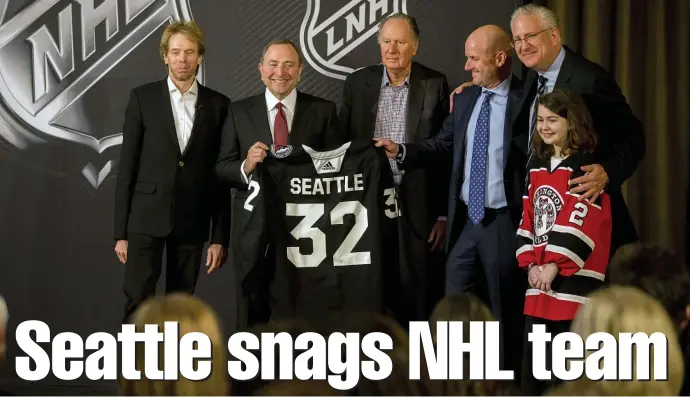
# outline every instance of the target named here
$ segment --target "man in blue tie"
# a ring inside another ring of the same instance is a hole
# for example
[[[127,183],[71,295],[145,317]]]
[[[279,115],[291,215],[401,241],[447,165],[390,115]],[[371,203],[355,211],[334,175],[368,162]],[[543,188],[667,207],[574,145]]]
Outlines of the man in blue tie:
[[[490,304],[494,314],[503,324],[505,368],[519,370],[523,325],[522,304],[526,281],[518,269],[515,259],[515,234],[521,218],[528,136],[529,112],[523,112],[523,106],[529,106],[524,99],[522,82],[511,73],[512,55],[509,35],[498,26],[489,25],[480,27],[469,36],[465,44],[466,63],[465,70],[472,73],[473,84],[455,97],[453,111],[445,121],[441,133],[421,143],[400,145],[387,139],[377,139],[377,145],[385,148],[389,157],[397,159],[403,170],[422,166],[444,154],[452,154],[453,162],[449,190],[448,222],[450,230],[446,237],[445,245],[448,256],[446,266],[446,295],[475,290],[484,275]]]

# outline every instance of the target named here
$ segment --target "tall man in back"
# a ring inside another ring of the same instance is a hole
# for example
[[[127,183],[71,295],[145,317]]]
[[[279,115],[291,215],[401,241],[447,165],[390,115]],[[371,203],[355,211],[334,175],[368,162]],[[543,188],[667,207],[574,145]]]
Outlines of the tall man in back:
[[[219,178],[235,187],[232,216],[240,216],[244,213],[243,206],[251,193],[248,189],[252,173],[266,156],[270,145],[306,145],[318,150],[333,148],[345,142],[337,123],[337,113],[335,103],[296,90],[304,67],[302,57],[296,45],[288,40],[276,40],[267,44],[262,53],[258,67],[265,90],[259,94],[234,102],[229,109],[223,131],[220,151],[215,171]],[[236,274],[243,296],[246,300],[246,307],[241,307],[240,312],[246,311],[247,318],[240,318],[241,325],[249,325],[268,321],[270,316],[268,287],[272,274],[272,251],[254,245],[259,244],[259,238],[247,242],[252,247],[242,246],[240,219],[236,218],[240,222],[234,222],[232,242],[235,253],[252,251],[262,253],[256,264],[254,259],[240,254],[234,257]]]
[[[379,39],[382,64],[366,67],[352,73],[345,81],[343,96],[343,106],[339,115],[340,122],[349,140],[380,138],[389,138],[399,142],[418,142],[438,133],[448,112],[448,84],[444,75],[412,60],[419,48],[419,29],[414,18],[405,14],[394,14],[380,22]],[[446,227],[446,197],[448,181],[449,156],[439,156],[438,161],[423,168],[410,171],[401,171],[393,160],[391,166],[396,184],[400,186],[402,213],[400,228],[400,255],[403,275],[401,297],[401,307],[397,308],[399,320],[403,322],[426,320],[434,305],[441,297],[443,281],[442,250]]]
[[[214,162],[218,152],[222,127],[230,100],[225,96],[198,83],[196,76],[205,52],[203,35],[194,22],[177,22],[168,26],[163,33],[160,45],[160,54],[168,69],[168,78],[133,88],[126,111],[115,201],[115,252],[125,267],[124,291],[126,296],[125,322],[145,299],[155,294],[157,282],[161,274],[163,251],[167,253],[166,274],[166,292],[194,292],[200,268],[204,243],[210,239],[206,263],[209,273],[222,265],[226,259],[230,225],[228,201],[224,190],[216,181],[213,171]]]
[[[511,73],[512,55],[509,36],[500,27],[489,25],[478,28],[467,39],[465,45],[466,62],[465,70],[472,73],[473,85],[454,97],[453,111],[447,118],[439,134],[420,143],[399,144],[388,139],[377,139],[377,145],[385,148],[390,158],[395,160],[405,171],[425,166],[444,153],[452,153],[452,167],[448,197],[448,220],[450,228],[446,242],[448,257],[446,264],[446,295],[472,291],[485,274],[492,311],[497,319],[502,322],[502,345],[507,368],[519,371],[521,356],[522,330],[524,326],[521,307],[526,278],[520,274],[515,256],[515,237],[522,213],[522,192],[526,171],[524,165],[527,154],[527,119],[521,115],[525,106],[523,83]]]

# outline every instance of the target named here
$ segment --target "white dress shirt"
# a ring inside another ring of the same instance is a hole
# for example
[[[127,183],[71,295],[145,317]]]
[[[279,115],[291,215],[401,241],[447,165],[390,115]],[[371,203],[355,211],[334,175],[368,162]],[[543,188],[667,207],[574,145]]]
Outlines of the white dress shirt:
[[[273,143],[275,137],[274,132],[275,120],[279,111],[276,106],[280,101],[283,105],[283,110],[286,117],[288,129],[288,135],[291,131],[292,123],[294,118],[297,96],[297,90],[293,89],[282,101],[277,99],[266,87],[265,96],[268,119],[272,140]],[[241,174],[246,184],[248,184],[252,176],[248,177],[244,172],[245,159],[241,165]]]
[[[297,90],[293,89],[287,97],[280,101],[266,88],[265,93],[266,104],[268,111],[268,116],[271,135],[274,142],[275,138],[274,132],[275,120],[278,113],[278,110],[276,106],[281,101],[283,105],[283,110],[287,119],[288,133],[290,133],[292,124],[294,117],[297,95]]]
[[[190,138],[193,126],[196,109],[196,105],[198,96],[198,86],[196,78],[188,91],[183,94],[174,84],[170,77],[167,79],[175,127],[181,152],[184,152]]]

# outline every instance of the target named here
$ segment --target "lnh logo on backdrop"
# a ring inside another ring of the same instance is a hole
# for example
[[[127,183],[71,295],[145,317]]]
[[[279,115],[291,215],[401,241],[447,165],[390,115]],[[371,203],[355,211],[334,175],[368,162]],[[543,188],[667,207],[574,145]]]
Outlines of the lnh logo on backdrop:
[[[188,0],[104,0],[96,7],[96,0],[36,0],[5,22],[4,18],[8,0],[0,1],[0,114],[9,126],[9,132],[0,127],[0,133],[5,140],[19,149],[26,149],[32,144],[52,144],[59,150],[70,150],[63,148],[65,142],[86,147],[101,155],[107,149],[122,143],[122,135],[117,126],[111,131],[92,132],[87,117],[80,117],[69,126],[61,125],[58,119],[69,108],[79,103],[81,97],[140,44],[166,22],[192,19]],[[112,159],[99,171],[90,162],[83,167],[82,173],[95,189],[112,169]],[[125,102],[104,107],[124,111]],[[198,78],[203,82],[201,70]],[[163,70],[162,63],[156,66]]]
[[[378,32],[378,25],[381,20],[390,15],[398,12],[407,13],[406,0],[351,0],[345,6],[333,8],[335,1],[307,0],[307,8],[300,32],[300,41],[301,49],[307,62],[315,69],[324,75],[334,78],[343,80],[355,70],[366,65],[344,65],[342,61],[345,56],[349,54],[369,38]]]

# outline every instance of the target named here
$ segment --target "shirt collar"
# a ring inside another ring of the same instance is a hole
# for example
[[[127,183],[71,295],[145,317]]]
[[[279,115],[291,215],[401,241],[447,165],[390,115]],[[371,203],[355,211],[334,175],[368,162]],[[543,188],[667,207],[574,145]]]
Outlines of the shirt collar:
[[[182,94],[179,90],[175,85],[171,78],[168,75],[167,82],[168,88],[170,93],[176,92],[180,94]],[[192,85],[188,91],[186,92],[192,94],[196,96],[198,93],[198,84],[196,78],[195,78]]]
[[[390,85],[390,82],[387,71],[387,69],[384,65],[383,70],[383,77],[381,85],[381,87],[383,87],[387,85]],[[412,72],[408,73],[403,83],[409,86],[410,75],[411,73]]]
[[[282,103],[284,108],[290,111],[294,112],[296,104],[297,94],[297,89],[293,89],[282,101],[278,100],[268,88],[266,88],[265,93],[265,98],[268,110],[274,109],[276,105],[280,102]]]
[[[483,88],[482,89],[482,93],[486,92],[487,91],[491,92],[502,97],[507,97],[509,93],[511,83],[512,79],[512,74],[510,74],[507,78],[500,83],[497,87],[491,89]]]
[[[548,82],[555,82],[557,78],[565,56],[565,50],[563,46],[554,61],[545,73],[538,73],[546,77]]]

